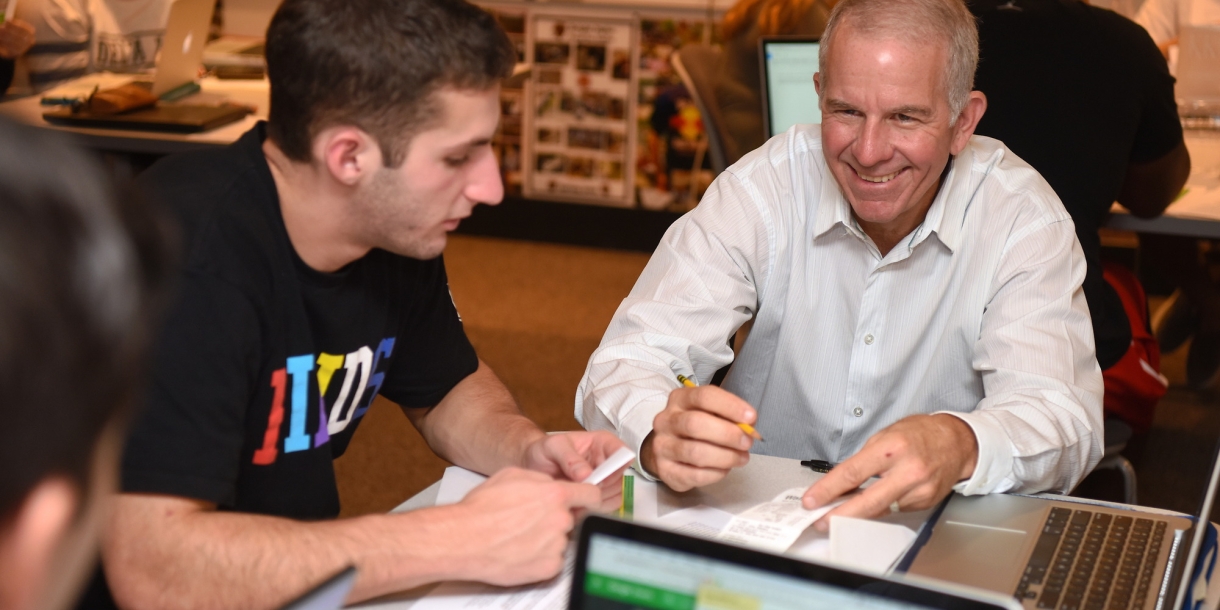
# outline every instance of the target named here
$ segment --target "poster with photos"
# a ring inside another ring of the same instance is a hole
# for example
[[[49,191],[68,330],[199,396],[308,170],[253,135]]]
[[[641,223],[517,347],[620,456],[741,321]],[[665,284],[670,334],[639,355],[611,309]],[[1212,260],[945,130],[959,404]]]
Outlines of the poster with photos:
[[[526,196],[625,207],[634,206],[634,173],[631,161],[634,144],[634,26],[630,20],[564,17],[533,15],[532,42],[527,49],[532,65],[526,112],[526,153],[524,191]]]

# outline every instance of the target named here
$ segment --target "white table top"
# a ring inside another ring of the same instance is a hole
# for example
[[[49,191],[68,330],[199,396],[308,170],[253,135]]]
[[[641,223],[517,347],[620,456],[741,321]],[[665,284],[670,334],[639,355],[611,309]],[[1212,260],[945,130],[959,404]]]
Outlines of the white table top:
[[[1185,141],[1191,157],[1191,173],[1187,181],[1188,194],[1171,205],[1162,216],[1151,219],[1140,219],[1130,214],[1116,203],[1106,226],[1112,229],[1188,236],[1202,238],[1220,239],[1220,131],[1208,130],[1187,130],[1185,134]]]
[[[716,507],[735,514],[772,498],[788,488],[810,485],[820,476],[800,465],[798,460],[752,454],[749,465],[732,471],[723,481],[713,485],[683,493],[677,493],[658,485],[658,518],[672,511],[701,504]],[[395,508],[390,512],[403,512],[435,505],[440,485],[438,481]],[[407,609],[418,599],[432,589],[434,584],[367,603],[375,606],[391,600],[395,609]],[[882,520],[901,524],[917,531],[933,511],[928,510],[891,515]],[[1220,578],[1213,578],[1209,583],[1205,608],[1220,609]]]
[[[215,99],[218,95],[256,108],[256,112],[242,120],[209,131],[193,134],[179,134],[132,130],[69,127],[53,125],[43,119],[42,114],[54,107],[42,107],[40,96],[32,96],[0,103],[0,115],[33,125],[73,133],[85,147],[99,150],[134,153],[169,154],[202,148],[225,146],[235,141],[259,120],[266,119],[269,106],[269,90],[267,80],[221,80],[209,77],[200,81],[201,95]]]

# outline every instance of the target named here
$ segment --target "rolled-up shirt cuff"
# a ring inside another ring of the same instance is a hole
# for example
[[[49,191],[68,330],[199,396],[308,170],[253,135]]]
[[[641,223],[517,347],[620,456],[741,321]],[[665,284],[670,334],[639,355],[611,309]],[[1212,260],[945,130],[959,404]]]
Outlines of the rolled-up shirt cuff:
[[[956,484],[952,490],[964,495],[976,495],[1006,491],[1014,487],[1012,478],[1013,458],[1010,440],[1003,428],[985,416],[975,412],[965,413],[943,411],[936,414],[943,413],[957,417],[970,426],[975,436],[978,450],[975,469],[971,477]]]
[[[642,444],[653,430],[653,421],[658,413],[664,410],[665,404],[649,404],[639,405],[631,411],[629,415],[623,419],[619,432],[620,438],[628,447],[632,447],[637,456],[633,466],[636,472],[648,480],[654,482],[658,480],[655,476],[644,469],[641,459],[642,453]]]

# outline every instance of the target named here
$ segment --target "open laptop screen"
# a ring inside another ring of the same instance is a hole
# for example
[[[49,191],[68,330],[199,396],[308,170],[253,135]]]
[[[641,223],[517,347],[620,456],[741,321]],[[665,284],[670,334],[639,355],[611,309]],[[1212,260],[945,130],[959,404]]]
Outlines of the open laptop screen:
[[[734,609],[772,610],[789,609],[836,610],[844,608],[871,610],[905,610],[921,608],[951,608],[963,610],[995,610],[1019,606],[1010,598],[983,599],[965,594],[951,594],[888,578],[858,573],[654,529],[628,522],[592,516],[582,526],[569,609],[574,610],[620,610],[643,609],[665,610]]]
[[[629,607],[668,608],[802,608],[812,610],[839,610],[847,607],[865,610],[904,610],[922,607],[879,597],[866,597],[853,590],[842,589],[784,575],[606,536],[595,535],[591,541],[588,570],[583,588],[590,599],[585,608],[592,610],[616,610]],[[646,600],[657,600],[659,604],[649,605]]]
[[[813,76],[818,70],[819,41],[815,38],[789,38],[764,38],[760,40],[760,48],[764,119],[767,138],[783,132],[794,124],[821,123],[821,117],[817,95],[813,82]]]

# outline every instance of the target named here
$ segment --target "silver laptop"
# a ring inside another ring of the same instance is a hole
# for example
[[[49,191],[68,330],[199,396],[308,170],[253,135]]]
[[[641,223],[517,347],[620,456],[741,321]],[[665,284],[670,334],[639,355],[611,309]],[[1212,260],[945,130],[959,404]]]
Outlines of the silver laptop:
[[[824,610],[858,609],[875,610],[909,610],[925,608],[950,608],[960,610],[1017,610],[1021,606],[1009,596],[908,577],[889,577],[859,573],[642,526],[635,523],[591,515],[581,526],[568,609],[572,610],[697,609]]]
[[[195,81],[198,75],[216,0],[176,0],[171,7],[159,55],[151,92],[155,96],[159,97],[168,92]]]
[[[1007,593],[1022,601],[1025,608],[1074,610],[1081,609],[1179,610],[1186,599],[1187,591],[1201,567],[1200,552],[1209,531],[1209,519],[1220,479],[1220,460],[1214,454],[1206,491],[1195,519],[1131,510],[1118,505],[1108,506],[1061,499],[1003,494],[967,497],[954,494],[944,506],[922,547],[917,547],[907,572]],[[1213,563],[1215,554],[1209,552],[1203,559]]]
[[[782,133],[795,124],[809,124],[822,122],[813,76],[818,70],[819,39],[807,37],[762,37],[759,42],[759,48],[763,119],[766,138]]]

